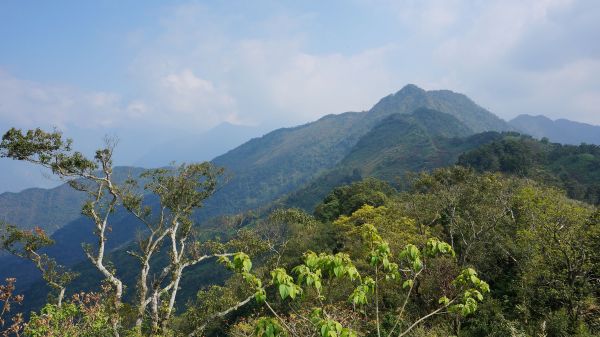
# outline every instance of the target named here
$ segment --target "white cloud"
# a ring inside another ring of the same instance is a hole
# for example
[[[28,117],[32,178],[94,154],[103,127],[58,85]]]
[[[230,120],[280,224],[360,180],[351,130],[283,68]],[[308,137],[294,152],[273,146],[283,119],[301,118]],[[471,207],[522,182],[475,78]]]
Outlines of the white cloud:
[[[368,109],[380,97],[397,88],[397,80],[392,84],[390,73],[386,68],[387,60],[393,52],[393,47],[388,45],[359,51],[349,54],[308,52],[306,46],[307,36],[302,32],[295,33],[303,22],[310,21],[310,15],[300,14],[298,18],[279,14],[254,24],[262,29],[273,30],[258,37],[246,38],[230,34],[230,25],[241,24],[234,18],[216,18],[211,16],[204,7],[197,5],[186,5],[174,9],[163,21],[163,33],[148,40],[131,65],[131,73],[145,91],[150,92],[163,109],[187,112],[190,117],[197,116],[199,120],[216,122],[225,120],[251,124],[275,121],[292,124],[308,122],[326,114],[353,110]]]
[[[194,73],[191,69],[185,69],[179,72],[169,74],[163,77],[159,83],[160,97],[164,98],[163,107],[171,117],[179,118],[196,123],[204,123],[211,126],[224,120],[228,121],[235,120],[235,99],[226,93],[219,91],[212,82],[198,77]]]
[[[68,129],[70,125],[82,128],[89,128],[97,126],[114,126],[124,122],[127,116],[123,114],[122,103],[120,98],[117,94],[104,92],[87,92],[80,89],[37,82],[17,78],[4,71],[0,71],[0,119],[5,123],[21,127],[35,127],[39,126],[50,127],[56,126],[62,129]]]
[[[320,20],[330,20],[322,14],[297,10],[276,11],[251,18],[235,11],[215,12],[214,8],[194,3],[176,6],[165,12],[156,29],[139,29],[123,34],[133,53],[128,70],[130,97],[108,92],[90,92],[72,88],[18,79],[6,73],[0,73],[0,118],[15,123],[91,126],[115,126],[135,123],[173,129],[204,130],[221,122],[291,124],[307,122],[329,113],[367,109],[381,97],[401,88],[405,83],[415,83],[430,89],[444,88],[463,92],[506,119],[521,113],[542,113],[600,124],[597,99],[600,95],[598,51],[590,51],[599,30],[600,12],[593,1],[549,0],[501,0],[478,2],[462,0],[400,1],[383,0],[375,3],[358,1],[350,5],[357,12],[383,6],[390,11],[378,11],[379,20],[396,20],[390,31],[367,32],[379,42],[364,46],[352,40],[347,42],[352,47],[341,51],[315,48],[313,42],[328,43],[310,28]],[[390,38],[378,39],[382,34]]]
[[[188,111],[188,117],[201,116],[201,120],[215,122],[230,119],[243,123],[262,123],[273,120],[291,124],[307,122],[329,113],[367,109],[381,97],[401,88],[405,83],[415,83],[431,89],[449,89],[466,93],[479,103],[508,120],[519,113],[545,113],[552,117],[560,116],[600,124],[600,115],[594,98],[600,96],[597,79],[600,73],[596,65],[600,51],[593,50],[593,38],[600,29],[600,6],[585,0],[496,0],[481,2],[462,0],[394,1],[365,2],[358,0],[355,10],[368,12],[376,6],[390,9],[376,12],[380,20],[397,20],[396,28],[390,31],[368,32],[367,36],[377,38],[382,34],[391,37],[378,45],[364,47],[357,43],[343,52],[316,52],[310,42],[320,41],[320,34],[309,29],[321,20],[331,20],[323,13],[275,11],[258,19],[248,19],[242,15],[215,15],[210,8],[196,4],[177,6],[162,18],[162,33],[145,40],[131,67],[133,75],[164,111],[171,109]],[[188,76],[186,90],[165,90],[163,81],[167,78],[183,80]],[[252,31],[239,33],[241,26]]]
[[[413,53],[422,59],[413,61],[414,67],[420,69],[422,74],[415,74],[417,82],[424,83],[431,88],[444,88],[465,92],[476,101],[504,118],[509,119],[521,113],[543,114],[555,118],[561,117],[600,125],[600,112],[596,97],[600,97],[600,67],[600,48],[595,42],[600,31],[600,3],[592,1],[550,0],[546,1],[502,0],[481,2],[459,1],[451,2],[454,20],[448,20],[449,24],[436,24],[435,11],[442,7],[431,7],[436,1],[397,3],[393,7],[398,12],[406,11],[411,14],[409,18],[399,16],[401,22],[408,26],[413,25],[408,34],[423,44],[413,43]],[[424,30],[423,26],[438,27],[436,36]],[[416,18],[431,17],[422,24]]]

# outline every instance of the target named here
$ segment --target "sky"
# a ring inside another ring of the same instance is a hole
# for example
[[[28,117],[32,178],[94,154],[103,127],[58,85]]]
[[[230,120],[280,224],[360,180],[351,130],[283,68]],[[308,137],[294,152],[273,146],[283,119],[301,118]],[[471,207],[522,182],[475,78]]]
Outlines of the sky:
[[[425,89],[448,89],[466,94],[479,104],[507,120],[524,113],[600,124],[600,0],[453,0],[235,1],[107,1],[36,1],[4,0],[0,2],[0,128],[56,127],[85,144],[97,143],[103,134],[115,134],[128,148],[120,161],[125,164],[147,145],[167,141],[175,135],[201,133],[223,122],[275,128],[305,123],[331,113],[367,110],[381,98],[411,82]]]

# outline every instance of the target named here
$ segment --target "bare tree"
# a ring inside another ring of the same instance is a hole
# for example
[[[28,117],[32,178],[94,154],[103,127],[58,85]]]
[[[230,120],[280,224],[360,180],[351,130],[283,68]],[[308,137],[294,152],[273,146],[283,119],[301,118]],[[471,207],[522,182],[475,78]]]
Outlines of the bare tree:
[[[52,172],[68,182],[73,188],[87,193],[89,198],[82,208],[82,213],[93,221],[98,245],[95,249],[90,246],[85,247],[86,256],[114,288],[113,301],[116,315],[113,324],[115,335],[118,336],[119,321],[118,312],[121,305],[123,290],[123,282],[116,276],[115,272],[107,267],[105,263],[107,232],[109,225],[109,217],[115,210],[119,202],[119,190],[113,179],[113,167],[112,156],[116,140],[107,138],[105,147],[96,151],[94,158],[91,160],[85,157],[82,153],[72,150],[72,140],[63,138],[59,131],[48,133],[40,129],[30,130],[24,133],[20,130],[12,128],[4,135],[0,144],[0,156],[30,162],[49,168]]]

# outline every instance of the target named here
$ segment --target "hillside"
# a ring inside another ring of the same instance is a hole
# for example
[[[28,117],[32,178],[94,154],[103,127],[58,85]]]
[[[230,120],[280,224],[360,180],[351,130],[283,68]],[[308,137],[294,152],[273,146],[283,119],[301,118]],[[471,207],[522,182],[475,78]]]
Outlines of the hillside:
[[[420,108],[410,114],[394,114],[387,117],[361,138],[347,156],[341,161],[340,166],[360,170],[362,176],[374,176],[386,179],[390,179],[407,170],[416,171],[436,166],[447,162],[446,154],[438,143],[443,139],[469,136],[474,132],[453,116],[437,111],[424,108]]]
[[[284,199],[283,203],[288,206],[300,207],[309,211],[335,187],[368,177],[375,177],[398,185],[407,172],[418,172],[451,165],[456,162],[460,154],[500,137],[500,133],[490,132],[473,135],[473,131],[451,115],[430,109],[421,108],[410,114],[394,114],[384,119],[360,139],[350,152],[336,167],[320,176],[305,186]]]
[[[544,183],[558,187],[566,191],[569,197],[593,204],[600,204],[600,145],[565,145],[537,140],[531,137],[515,134],[509,134],[502,138],[471,151],[461,156],[458,163],[461,165],[471,167],[481,172],[487,171],[500,172],[531,178]]]
[[[228,123],[223,123],[205,132],[189,134],[179,135],[174,139],[162,144],[160,144],[152,148],[135,161],[135,166],[150,168],[167,166],[174,162],[179,163],[188,162],[209,161],[218,156],[244,143],[253,138],[265,133],[264,127],[236,125]]]
[[[37,226],[43,229],[50,235],[67,224],[78,219],[81,215],[81,207],[86,198],[84,193],[74,190],[67,184],[63,184],[59,186],[51,189],[34,188],[25,190],[18,193],[7,192],[0,194],[0,220],[8,223],[15,224],[25,229],[30,229]],[[130,167],[115,167],[114,171],[114,175],[117,181],[123,181],[129,176],[137,176],[144,170],[140,168]]]
[[[93,234],[93,225],[90,219],[86,217],[80,216],[74,219],[54,232],[51,237],[55,242],[55,244],[41,251],[56,259],[58,263],[69,267],[81,262],[86,259],[82,248],[83,244],[94,244],[96,240]],[[112,215],[112,222],[111,231],[108,235],[109,238],[106,249],[110,251],[117,249],[127,244],[135,238],[136,232],[142,230],[141,224],[137,221],[127,212],[121,208]],[[0,279],[4,279],[8,277],[14,277],[19,279],[19,288],[26,289],[32,284],[40,279],[39,272],[31,261],[26,260],[9,255],[4,255],[0,257],[0,263],[3,267],[0,270]]]
[[[383,98],[367,112],[350,112],[338,115],[328,115],[314,122],[293,128],[285,128],[274,131],[260,138],[254,139],[223,155],[215,158],[214,163],[226,167],[234,178],[216,194],[206,205],[205,215],[212,215],[238,212],[253,208],[280,197],[307,183],[324,172],[333,168],[350,153],[359,140],[384,119],[393,114],[410,114],[420,108],[427,108],[451,115],[462,124],[461,129],[468,129],[473,133],[485,131],[499,131],[510,130],[511,126],[496,116],[476,104],[466,96],[446,90],[436,91],[426,91],[414,85],[409,84],[396,93]]]
[[[49,189],[36,188],[28,189],[18,193],[7,192],[0,194],[0,219],[8,223],[18,224],[20,227],[30,229],[36,226],[42,227],[50,234],[63,226],[79,217],[81,212],[81,205],[85,199],[85,194],[80,192],[75,191],[67,184],[63,184],[55,188]]]
[[[422,107],[450,114],[475,132],[494,131],[505,131],[513,129],[510,125],[492,113],[478,105],[465,95],[448,90],[436,90],[426,91],[414,85],[410,84],[396,93],[383,98],[369,111],[376,116],[385,116],[394,113],[411,113],[418,108]]]
[[[526,115],[520,115],[509,122],[515,129],[540,139],[545,137],[554,142],[565,144],[578,145],[582,143],[600,145],[600,126],[593,125],[562,119],[553,120],[541,115],[536,116]]]

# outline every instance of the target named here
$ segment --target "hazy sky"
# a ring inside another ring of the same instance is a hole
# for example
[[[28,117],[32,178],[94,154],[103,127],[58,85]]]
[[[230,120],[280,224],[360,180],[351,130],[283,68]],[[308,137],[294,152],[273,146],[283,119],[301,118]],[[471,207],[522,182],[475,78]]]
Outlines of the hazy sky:
[[[407,83],[414,83],[426,89],[448,89],[464,93],[505,120],[522,113],[538,114],[600,124],[600,1],[539,0],[409,1],[243,1],[35,1],[5,0],[0,3],[0,126],[34,127],[38,126],[100,131],[118,130],[120,138],[127,138],[128,130],[136,134],[168,137],[173,131],[192,132],[204,130],[224,121],[236,123],[288,126],[313,120],[325,114],[368,109],[380,98],[399,89]]]

